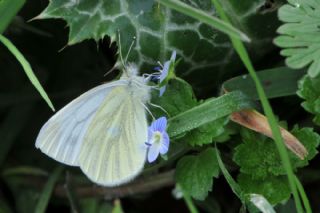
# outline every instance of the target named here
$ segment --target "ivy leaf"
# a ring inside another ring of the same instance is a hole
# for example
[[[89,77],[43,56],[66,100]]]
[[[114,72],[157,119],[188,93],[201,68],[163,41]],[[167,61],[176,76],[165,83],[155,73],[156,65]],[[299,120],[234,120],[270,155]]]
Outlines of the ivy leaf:
[[[250,175],[254,179],[262,179],[266,178],[270,175],[276,175],[274,176],[282,175],[286,174],[285,170],[282,165],[281,160],[279,155],[275,144],[272,139],[266,137],[262,135],[249,130],[243,128],[241,131],[241,135],[244,142],[236,147],[233,159],[240,167],[240,172]],[[308,161],[312,159],[317,153],[316,149],[320,142],[320,136],[310,128],[304,128],[300,129],[296,127],[292,130],[292,134],[299,139],[300,142],[305,146],[308,151],[308,155],[305,160],[300,160],[297,156],[290,152],[289,151],[289,156],[292,163],[293,170],[295,171],[299,168],[308,165]]]
[[[290,198],[291,193],[286,176],[275,176],[271,175],[267,178],[264,180],[258,179],[254,179],[249,175],[244,174],[240,174],[237,179],[239,184],[244,192],[248,194],[260,194],[264,196],[270,203],[274,205],[287,200]]]
[[[320,9],[319,1],[309,0],[288,0],[289,4],[286,4],[279,9],[279,19],[285,23],[277,29],[280,34],[274,41],[280,47],[284,48],[281,52],[282,55],[287,57],[286,62],[289,67],[299,69],[311,64],[308,70],[309,77],[315,77],[319,75],[320,71],[320,42],[319,44],[320,38],[319,25],[320,19],[319,15]]]
[[[310,78],[309,76],[305,76],[299,81],[298,88],[297,95],[306,100],[302,104],[303,108],[307,111],[315,115],[315,118],[312,120],[318,125],[320,125],[320,78]]]
[[[198,200],[204,200],[207,196],[209,191],[211,191],[213,183],[213,177],[218,177],[219,173],[219,166],[217,161],[215,149],[213,148],[209,148],[195,156],[188,155],[180,159],[177,165],[176,170],[176,181],[180,184],[184,191],[185,191],[194,198]]]

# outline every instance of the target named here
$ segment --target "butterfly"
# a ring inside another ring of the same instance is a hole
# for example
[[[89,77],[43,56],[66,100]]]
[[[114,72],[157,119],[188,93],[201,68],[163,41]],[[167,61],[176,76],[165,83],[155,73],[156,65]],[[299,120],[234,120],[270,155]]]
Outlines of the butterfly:
[[[60,162],[72,166],[78,166],[86,175],[91,180],[99,185],[108,186],[115,186],[129,182],[142,171],[146,159],[147,149],[145,143],[148,137],[148,126],[146,112],[146,105],[150,100],[151,87],[147,85],[147,78],[138,75],[138,70],[135,65],[129,64],[125,69],[120,79],[115,81],[98,86],[86,92],[68,104],[47,121],[40,131],[35,144],[43,153]]]

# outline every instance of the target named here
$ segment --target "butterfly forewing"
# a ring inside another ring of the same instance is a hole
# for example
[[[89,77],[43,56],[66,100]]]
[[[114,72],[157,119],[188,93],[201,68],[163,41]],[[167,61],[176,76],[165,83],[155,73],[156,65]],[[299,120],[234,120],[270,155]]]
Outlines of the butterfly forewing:
[[[85,133],[95,113],[105,98],[115,86],[122,85],[122,81],[117,81],[117,82],[101,85],[90,90],[71,102],[53,116],[41,129],[36,141],[36,147],[41,149],[41,151],[58,161],[73,166],[79,166],[78,157]]]
[[[142,170],[146,156],[146,148],[144,144],[147,139],[147,122],[144,108],[140,100],[134,98],[126,86],[114,88],[103,102],[93,118],[89,127],[85,135],[79,158],[80,166],[84,173],[92,180],[102,185],[112,186],[127,182],[132,179]]]

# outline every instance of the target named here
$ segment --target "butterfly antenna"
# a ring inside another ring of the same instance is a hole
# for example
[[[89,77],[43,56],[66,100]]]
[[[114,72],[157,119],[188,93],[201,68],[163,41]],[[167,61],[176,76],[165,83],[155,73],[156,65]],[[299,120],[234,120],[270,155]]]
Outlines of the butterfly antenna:
[[[134,35],[133,40],[130,46],[125,59],[125,62],[127,62],[129,55],[135,42],[136,38]]]
[[[108,75],[112,72],[118,67],[114,66],[102,76],[104,76],[104,77]]]
[[[122,56],[122,50],[121,41],[120,30],[118,30],[119,44],[119,53],[121,62],[124,68],[125,68],[125,64]]]

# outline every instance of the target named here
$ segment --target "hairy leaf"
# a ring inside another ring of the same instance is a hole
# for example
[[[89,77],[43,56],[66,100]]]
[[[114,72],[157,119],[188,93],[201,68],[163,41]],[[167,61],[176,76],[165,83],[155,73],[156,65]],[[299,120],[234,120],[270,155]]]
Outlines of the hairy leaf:
[[[170,9],[155,1],[123,0],[55,0],[50,2],[48,6],[37,18],[55,18],[64,19],[69,27],[69,45],[88,39],[98,40],[108,36],[114,41],[121,44],[121,54],[126,55],[132,42],[136,41],[129,56],[129,61],[136,63],[143,72],[150,72],[157,62],[167,60],[173,50],[177,50],[178,58],[182,59],[179,65],[177,75],[188,79],[193,85],[202,90],[210,90],[219,84],[219,80],[234,71],[234,67],[239,65],[237,58],[226,35],[197,20]],[[272,23],[276,20],[275,13],[270,12],[263,14],[256,11],[264,4],[265,0],[257,0],[240,5],[237,1],[228,1],[226,6],[234,20],[237,20],[236,28],[238,28],[250,37],[252,41],[249,46],[257,50],[254,55],[259,58],[272,48],[267,41],[273,37],[274,31],[271,29],[277,27]],[[184,2],[195,8],[199,9],[210,16],[215,16],[215,11],[210,0],[189,0]],[[260,27],[261,23],[268,24],[268,31]]]
[[[265,178],[267,179],[269,175],[282,175],[286,173],[282,165],[280,157],[275,144],[271,139],[259,134],[252,131],[245,129],[241,129],[241,135],[244,142],[236,147],[233,159],[240,167],[240,172],[250,175],[254,179],[261,179]],[[320,142],[320,136],[316,133],[310,128],[304,128],[300,129],[296,127],[292,130],[292,134],[298,138],[301,143],[305,146],[309,153],[305,160],[301,160],[292,153],[289,153],[293,168],[295,171],[298,168],[308,165],[308,161],[312,159],[317,153],[316,149]]]
[[[208,149],[195,156],[186,156],[179,160],[176,170],[176,179],[183,189],[185,191],[194,198],[200,200],[204,200],[208,194],[209,191],[211,191],[213,183],[213,177],[218,177],[219,171],[219,166],[217,161],[215,149],[209,147]]]

